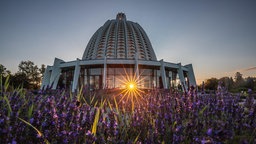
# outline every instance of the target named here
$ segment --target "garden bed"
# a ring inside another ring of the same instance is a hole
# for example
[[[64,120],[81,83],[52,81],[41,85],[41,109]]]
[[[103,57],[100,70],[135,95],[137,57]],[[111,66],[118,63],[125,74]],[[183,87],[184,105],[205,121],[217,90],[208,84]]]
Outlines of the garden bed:
[[[240,96],[227,93],[211,94],[197,94],[193,92],[184,93],[172,91],[152,90],[143,92],[140,97],[130,97],[122,98],[119,91],[114,90],[106,94],[104,91],[86,92],[86,91],[76,94],[68,92],[56,90],[58,91],[33,93],[20,90],[15,90],[12,92],[4,92],[0,99],[0,143],[80,143],[140,143],[219,143],[256,143],[256,104],[249,108],[239,104]]]

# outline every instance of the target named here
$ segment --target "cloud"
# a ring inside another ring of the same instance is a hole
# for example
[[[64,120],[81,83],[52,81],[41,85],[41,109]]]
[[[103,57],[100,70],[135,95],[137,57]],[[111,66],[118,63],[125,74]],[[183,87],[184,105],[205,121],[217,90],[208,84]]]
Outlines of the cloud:
[[[241,72],[241,73],[243,72],[247,72],[256,70],[256,66],[252,66],[252,67],[245,68],[233,70],[234,71],[224,72],[225,75],[232,75],[236,73],[237,72]]]
[[[245,72],[249,71],[256,70],[256,66],[251,66],[253,67],[244,68],[235,70],[232,72]]]
[[[247,71],[256,70],[256,66],[252,67],[251,67],[244,69],[243,70],[243,71]]]

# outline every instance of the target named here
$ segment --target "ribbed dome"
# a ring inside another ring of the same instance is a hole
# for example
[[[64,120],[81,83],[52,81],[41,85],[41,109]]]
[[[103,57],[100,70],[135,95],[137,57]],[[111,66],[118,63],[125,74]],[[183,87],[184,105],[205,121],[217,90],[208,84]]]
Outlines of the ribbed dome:
[[[109,20],[101,27],[96,31],[90,40],[86,48],[82,58],[83,60],[104,59],[106,55],[106,59],[134,59],[137,52],[138,59],[145,60],[157,60],[153,49],[149,39],[146,34],[142,27],[138,24],[131,21],[127,21],[124,13],[118,13],[115,20]]]

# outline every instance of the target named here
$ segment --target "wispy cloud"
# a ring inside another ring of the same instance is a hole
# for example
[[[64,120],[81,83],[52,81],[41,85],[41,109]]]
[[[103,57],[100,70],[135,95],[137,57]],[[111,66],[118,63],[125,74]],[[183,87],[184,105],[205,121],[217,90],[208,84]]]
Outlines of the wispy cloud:
[[[252,67],[251,67],[244,69],[243,70],[243,71],[247,71],[256,70],[256,66]]]
[[[232,71],[233,72],[245,72],[249,71],[256,70],[256,66],[253,66],[251,67],[239,69]]]
[[[256,66],[252,66],[252,67],[245,68],[233,70],[234,71],[224,72],[226,75],[231,75],[236,73],[237,72],[242,72],[240,73],[245,72],[247,72],[256,70]]]

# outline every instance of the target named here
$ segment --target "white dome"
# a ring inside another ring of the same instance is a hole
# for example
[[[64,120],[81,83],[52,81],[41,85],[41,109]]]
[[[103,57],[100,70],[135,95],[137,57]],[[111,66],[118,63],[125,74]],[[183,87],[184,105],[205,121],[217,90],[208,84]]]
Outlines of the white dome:
[[[83,60],[104,59],[105,57],[108,59],[134,59],[137,52],[138,59],[145,60],[156,61],[157,59],[149,39],[146,34],[142,27],[137,23],[131,21],[127,21],[124,13],[118,13],[115,20],[109,20],[101,27],[96,31],[90,40],[86,48],[82,58]]]

